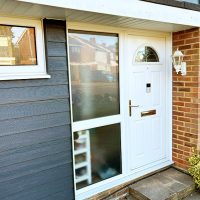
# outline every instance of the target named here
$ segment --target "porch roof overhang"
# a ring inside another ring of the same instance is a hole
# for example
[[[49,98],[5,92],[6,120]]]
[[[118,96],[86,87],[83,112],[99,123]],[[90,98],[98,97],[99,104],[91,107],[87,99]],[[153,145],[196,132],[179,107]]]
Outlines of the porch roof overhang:
[[[85,23],[105,25],[128,28],[151,30],[161,31],[168,32],[174,32],[182,30],[189,29],[193,27],[200,27],[200,12],[190,10],[186,10],[181,8],[176,8],[162,5],[152,4],[152,3],[135,0],[128,0],[124,1],[118,0],[103,0],[99,1],[83,0],[35,0],[20,0],[16,1],[10,0],[0,0],[0,14],[8,16],[21,16],[35,18],[45,18],[66,19],[69,21],[81,22]]]

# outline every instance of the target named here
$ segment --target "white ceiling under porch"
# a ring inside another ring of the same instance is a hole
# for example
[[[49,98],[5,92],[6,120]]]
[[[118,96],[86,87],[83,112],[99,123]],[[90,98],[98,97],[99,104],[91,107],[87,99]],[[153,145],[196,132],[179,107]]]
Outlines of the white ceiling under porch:
[[[36,18],[43,18],[62,19],[66,19],[69,21],[80,22],[94,24],[105,25],[119,27],[139,29],[152,30],[157,31],[170,32],[174,32],[178,31],[192,28],[194,26],[188,25],[184,25],[180,24],[170,23],[141,19],[130,17],[113,15],[94,12],[77,10],[73,9],[56,7],[44,5],[30,3],[11,0],[0,0],[0,12],[2,16],[14,16]]]

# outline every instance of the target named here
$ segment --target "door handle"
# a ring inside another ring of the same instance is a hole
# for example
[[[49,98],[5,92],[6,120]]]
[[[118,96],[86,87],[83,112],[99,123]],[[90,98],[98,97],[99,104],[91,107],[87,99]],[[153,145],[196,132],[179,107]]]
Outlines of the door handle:
[[[131,104],[131,100],[129,100],[129,116],[133,115],[132,114],[132,108],[136,108],[140,106],[138,105],[133,105]]]

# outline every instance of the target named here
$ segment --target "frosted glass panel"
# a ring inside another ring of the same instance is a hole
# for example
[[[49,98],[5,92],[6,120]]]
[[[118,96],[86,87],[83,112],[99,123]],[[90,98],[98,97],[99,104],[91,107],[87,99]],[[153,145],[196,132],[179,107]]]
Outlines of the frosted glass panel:
[[[87,186],[115,176],[121,174],[121,153],[120,124],[115,124],[113,125],[105,126],[87,130],[79,131],[74,133],[74,153],[75,167],[74,165],[75,171],[75,180],[77,189],[79,189]]]
[[[70,57],[71,79],[72,94],[73,108],[73,120],[77,121],[119,114],[119,86],[118,76],[119,72],[118,61],[118,36],[111,34],[103,34],[88,32],[84,32],[70,31],[69,36],[69,53]]]

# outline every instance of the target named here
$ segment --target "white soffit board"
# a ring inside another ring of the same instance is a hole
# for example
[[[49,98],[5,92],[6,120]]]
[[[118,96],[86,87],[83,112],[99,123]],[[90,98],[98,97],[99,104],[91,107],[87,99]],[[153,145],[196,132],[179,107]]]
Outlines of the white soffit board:
[[[131,17],[120,16],[107,14],[98,13],[86,11],[77,10],[50,6],[38,4],[28,3],[10,0],[0,0],[0,11],[1,15],[10,16],[8,17],[14,16],[18,16],[34,18],[44,18],[63,19],[67,19],[67,21],[81,22],[86,23],[103,25],[120,27],[129,28],[149,30],[153,30],[167,32],[174,32],[187,29],[194,27],[190,25],[185,25],[173,23],[169,23],[150,20],[143,19],[139,19]],[[76,1],[78,0],[73,0]],[[86,1],[88,0],[83,0]]]
[[[18,1],[28,2],[53,6],[83,11],[93,12],[97,13],[113,15],[124,17],[128,17],[146,20],[157,21],[169,23],[179,24],[200,27],[200,12],[196,11],[179,8],[168,6],[147,2],[136,0],[20,0]]]

